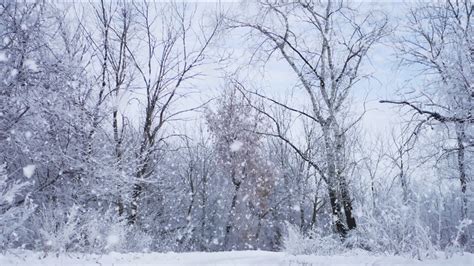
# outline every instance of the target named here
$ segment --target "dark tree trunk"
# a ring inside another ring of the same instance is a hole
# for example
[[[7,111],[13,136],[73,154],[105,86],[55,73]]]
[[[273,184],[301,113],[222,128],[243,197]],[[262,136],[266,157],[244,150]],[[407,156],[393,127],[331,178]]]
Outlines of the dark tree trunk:
[[[224,244],[224,248],[228,248],[229,237],[231,232],[232,232],[233,226],[234,228],[233,220],[235,213],[237,202],[238,193],[240,189],[241,183],[240,181],[236,180],[235,176],[235,172],[231,175],[233,176],[232,181],[234,185],[234,193],[231,204],[230,209],[229,220],[228,218],[227,224],[225,230]]]
[[[353,213],[352,202],[349,193],[347,189],[347,185],[345,181],[345,179],[342,175],[341,180],[341,195],[343,202],[343,206],[348,230],[352,230],[356,228],[356,221],[354,215],[353,217]]]
[[[340,236],[343,240],[345,238],[347,234],[347,230],[341,218],[341,209],[340,204],[338,201],[337,193],[334,189],[330,188],[329,191],[329,197],[332,211],[333,219],[336,231]]]
[[[467,188],[467,179],[465,161],[465,147],[463,142],[465,138],[465,134],[464,130],[463,125],[456,125],[457,145],[457,159],[459,175],[459,178],[461,186],[461,220],[466,219],[468,214],[468,205],[466,192]],[[464,231],[460,237],[459,243],[463,246],[467,243],[468,237]]]
[[[134,184],[133,189],[132,196],[132,200],[130,206],[130,214],[128,219],[128,223],[131,225],[135,224],[137,222],[138,210],[139,203],[138,202],[143,189],[141,185],[139,184]]]

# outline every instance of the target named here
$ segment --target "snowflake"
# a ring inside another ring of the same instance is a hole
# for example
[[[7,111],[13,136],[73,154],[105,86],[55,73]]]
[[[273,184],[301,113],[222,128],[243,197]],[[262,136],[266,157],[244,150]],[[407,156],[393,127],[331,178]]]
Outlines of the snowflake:
[[[31,164],[29,165],[28,165],[24,167],[23,168],[23,173],[25,177],[30,178],[32,177],[36,168],[36,166],[32,164]]]
[[[237,140],[233,142],[229,147],[231,152],[236,152],[240,150],[244,144],[240,141]]]

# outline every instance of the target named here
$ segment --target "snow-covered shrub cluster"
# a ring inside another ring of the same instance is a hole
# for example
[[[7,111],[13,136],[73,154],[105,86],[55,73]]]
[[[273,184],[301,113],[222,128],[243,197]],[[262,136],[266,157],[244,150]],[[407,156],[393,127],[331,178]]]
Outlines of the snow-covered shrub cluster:
[[[288,225],[288,234],[284,241],[285,250],[291,254],[308,254],[331,255],[338,254],[351,249],[359,249],[378,254],[391,255],[402,255],[421,259],[432,258],[436,256],[436,248],[430,237],[429,230],[429,226],[425,225],[417,218],[417,214],[413,212],[407,207],[400,210],[394,208],[388,211],[383,210],[379,216],[375,217],[371,215],[366,217],[358,217],[359,225],[357,230],[352,231],[342,242],[339,236],[332,233],[325,233],[318,229],[308,232],[304,236],[300,230],[293,225]]]
[[[419,214],[414,210],[406,205],[400,208],[390,207],[380,210],[380,214],[359,218],[360,224],[357,230],[353,232],[346,241],[346,244],[352,247],[356,247],[383,254],[407,255],[421,259],[435,256],[435,246],[432,241],[430,233],[431,228],[425,222],[420,220]]]
[[[296,227],[294,225],[288,224],[287,231],[287,235],[284,240],[284,250],[289,253],[295,255],[307,255],[314,254],[328,256],[343,253],[346,249],[346,248],[341,240],[338,235],[331,233],[325,233],[320,230],[314,230],[309,232],[305,235]]]
[[[56,208],[52,205],[48,206],[43,206],[41,212],[35,213],[38,217],[32,221],[31,226],[36,230],[31,234],[35,237],[34,244],[34,248],[40,250],[51,253],[72,252],[103,253],[114,251],[141,251],[149,249],[150,244],[145,237],[137,232],[129,230],[124,221],[119,219],[114,213],[89,210],[84,210],[77,206],[73,206],[67,210]]]
[[[35,207],[29,198],[26,192],[29,185],[28,182],[13,181],[9,180],[7,173],[6,165],[2,164],[0,167],[0,250],[21,245],[23,245],[23,239],[19,239],[21,235],[26,234],[28,230],[24,226],[25,221],[30,217]]]

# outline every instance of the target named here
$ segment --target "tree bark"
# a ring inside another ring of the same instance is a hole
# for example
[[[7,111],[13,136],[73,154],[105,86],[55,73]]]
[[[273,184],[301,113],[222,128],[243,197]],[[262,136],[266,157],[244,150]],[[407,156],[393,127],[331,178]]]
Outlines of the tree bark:
[[[238,192],[239,192],[241,186],[241,182],[235,178],[235,171],[233,171],[232,176],[232,181],[234,185],[234,194],[231,203],[229,216],[225,230],[224,244],[223,247],[227,249],[228,247],[230,233],[231,233],[234,226],[233,220],[237,203]]]
[[[329,196],[331,207],[332,213],[332,217],[335,227],[336,231],[340,236],[343,240],[347,235],[347,231],[346,227],[341,218],[341,209],[340,204],[338,200],[337,194],[335,190],[331,188],[329,188]]]
[[[456,124],[457,148],[457,159],[459,175],[459,178],[461,186],[461,220],[464,220],[468,218],[468,205],[466,192],[467,188],[467,179],[465,161],[465,147],[463,142],[465,138],[465,133],[464,126],[460,124]],[[468,239],[467,233],[463,232],[460,237],[459,243],[463,246],[467,243]]]

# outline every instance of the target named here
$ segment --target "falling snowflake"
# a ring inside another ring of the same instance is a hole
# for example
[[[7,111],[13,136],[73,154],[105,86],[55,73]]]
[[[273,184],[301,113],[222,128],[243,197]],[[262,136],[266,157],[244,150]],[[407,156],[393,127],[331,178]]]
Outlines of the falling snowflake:
[[[28,59],[24,61],[24,65],[30,70],[34,72],[38,72],[39,70],[39,68],[37,64],[34,60],[30,59]]]
[[[107,243],[108,246],[111,247],[116,245],[119,244],[120,240],[120,239],[119,235],[115,234],[112,234],[108,235],[106,239]]]
[[[24,167],[23,168],[23,173],[25,177],[30,178],[32,177],[36,168],[36,166],[32,164],[31,164],[29,165],[28,165]]]
[[[301,209],[299,205],[294,205],[292,208],[292,210],[296,211],[300,211]]]
[[[5,51],[0,51],[0,62],[4,62],[8,61],[8,57]]]
[[[243,144],[241,141],[235,140],[229,147],[232,152],[236,152],[240,150],[242,148]]]
[[[18,70],[16,69],[12,69],[11,73],[10,71],[10,76],[13,77],[14,77],[18,74]]]

